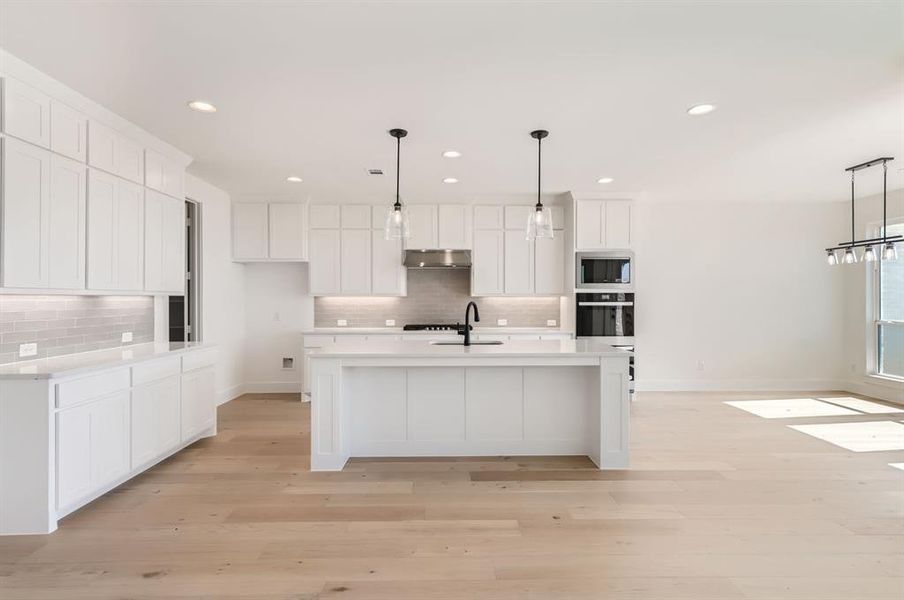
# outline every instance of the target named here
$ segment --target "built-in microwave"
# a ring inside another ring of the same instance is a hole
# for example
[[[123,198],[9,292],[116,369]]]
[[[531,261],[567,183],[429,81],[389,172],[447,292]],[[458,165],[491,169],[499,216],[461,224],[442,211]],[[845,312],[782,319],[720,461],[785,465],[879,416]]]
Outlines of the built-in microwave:
[[[628,254],[622,253],[590,252],[578,252],[575,259],[576,270],[575,285],[576,291],[612,291],[621,292],[634,291],[632,258]]]

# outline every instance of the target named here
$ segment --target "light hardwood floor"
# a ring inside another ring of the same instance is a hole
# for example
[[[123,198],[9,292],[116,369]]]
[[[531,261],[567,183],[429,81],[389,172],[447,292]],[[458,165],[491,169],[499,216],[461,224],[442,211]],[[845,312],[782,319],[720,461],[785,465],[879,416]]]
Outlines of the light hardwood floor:
[[[889,420],[889,415],[764,419],[722,403],[728,400],[807,396],[796,394],[642,394],[632,406],[632,471],[597,471],[585,457],[469,459],[352,460],[342,473],[309,473],[309,408],[291,395],[248,394],[220,408],[220,435],[197,444],[65,519],[54,535],[0,538],[0,599],[126,599],[130,598],[430,600],[764,599],[902,600],[904,589],[904,473],[886,464],[904,461],[902,452],[853,453],[788,428],[787,424]]]

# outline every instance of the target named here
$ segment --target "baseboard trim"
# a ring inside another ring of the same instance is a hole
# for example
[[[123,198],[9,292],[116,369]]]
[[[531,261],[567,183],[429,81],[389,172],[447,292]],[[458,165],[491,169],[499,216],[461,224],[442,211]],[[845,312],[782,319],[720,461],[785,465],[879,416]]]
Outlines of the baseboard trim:
[[[240,396],[244,393],[244,384],[238,384],[217,392],[217,406],[220,406]]]
[[[246,382],[243,387],[243,393],[301,393],[301,382],[283,382],[261,381],[254,381],[252,382]]]
[[[640,392],[693,392],[704,391],[723,392],[764,391],[848,391],[848,382],[837,380],[797,380],[775,379],[739,379],[685,380],[641,380],[636,383],[636,390]]]
[[[904,406],[904,387],[897,385],[893,382],[878,382],[849,380],[845,382],[845,390],[851,392],[862,395],[871,397]]]

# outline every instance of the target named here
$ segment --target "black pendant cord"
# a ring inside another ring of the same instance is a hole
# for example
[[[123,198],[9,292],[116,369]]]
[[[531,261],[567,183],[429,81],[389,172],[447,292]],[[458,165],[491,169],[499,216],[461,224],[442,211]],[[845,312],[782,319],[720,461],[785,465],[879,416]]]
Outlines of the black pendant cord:
[[[887,237],[887,162],[883,160],[883,220],[882,233],[883,243]]]
[[[396,181],[396,200],[394,206],[395,210],[400,210],[401,208],[399,189],[400,189],[400,145],[401,137],[397,137],[397,158]]]
[[[851,173],[851,243],[855,242],[855,228],[854,221],[855,217],[854,200],[854,195],[855,173],[853,170]]]
[[[538,178],[537,199],[536,210],[542,210],[541,193],[542,157],[542,137],[538,137]]]

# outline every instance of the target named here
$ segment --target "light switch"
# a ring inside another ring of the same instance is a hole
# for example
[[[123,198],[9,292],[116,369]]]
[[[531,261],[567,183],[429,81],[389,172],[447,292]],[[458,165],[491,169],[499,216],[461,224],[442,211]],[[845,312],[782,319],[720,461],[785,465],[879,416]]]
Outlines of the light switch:
[[[26,357],[33,356],[37,355],[37,343],[27,343],[19,345],[19,357]]]
[[[345,319],[338,319],[337,322],[337,326],[342,327],[348,326],[347,325],[347,320]]]
[[[121,336],[121,340],[123,343],[132,342],[133,340],[133,333],[130,331],[126,331],[128,332],[123,332]]]
[[[557,324],[557,320],[551,319],[550,319],[546,321],[546,325],[550,327],[555,327]]]
[[[497,325],[500,326],[507,326],[507,319],[497,319]]]
[[[394,327],[395,325],[395,320],[393,319],[386,319],[385,322],[385,326],[390,327]]]

